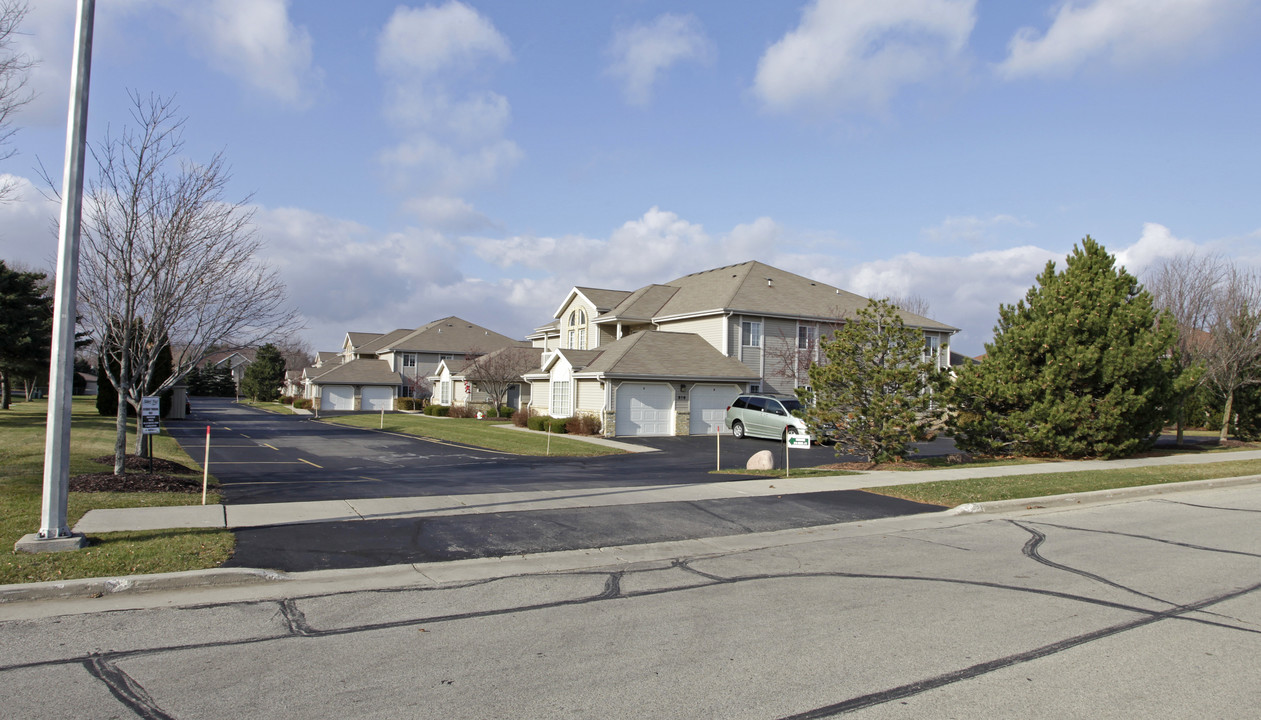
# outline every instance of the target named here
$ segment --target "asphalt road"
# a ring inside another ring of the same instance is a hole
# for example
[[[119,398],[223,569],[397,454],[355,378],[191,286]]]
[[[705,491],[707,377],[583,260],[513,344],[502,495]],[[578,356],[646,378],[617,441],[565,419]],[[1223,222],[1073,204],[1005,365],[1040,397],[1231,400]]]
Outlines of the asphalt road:
[[[658,452],[586,458],[544,458],[513,456],[446,443],[342,427],[295,416],[280,416],[236,405],[225,400],[201,400],[192,420],[168,423],[168,430],[196,458],[208,423],[211,427],[211,464],[226,504],[396,497],[559,489],[564,490],[714,482],[714,441],[709,438],[660,438],[638,441],[659,448]],[[355,568],[428,561],[503,556],[759,532],[920,513],[940,508],[854,491],[789,496],[484,514],[473,516],[278,525],[234,530],[238,542],[229,566],[289,571]],[[781,449],[777,442],[726,440],[731,466],[742,467],[747,455],[765,448]],[[812,465],[836,459],[831,447],[792,451],[791,462]]]
[[[440,441],[400,436],[314,421],[308,417],[277,415],[238,405],[227,399],[197,398],[192,419],[167,422],[167,430],[194,459],[203,457],[206,425],[211,426],[211,470],[220,481],[224,502],[232,504],[445,495],[532,490],[577,490],[594,487],[616,487],[713,482],[717,455],[722,458],[722,468],[742,468],[750,455],[766,448],[776,453],[782,466],[782,445],[773,441],[724,438],[717,452],[714,438],[688,437],[636,439],[628,441],[656,448],[660,452],[581,458],[524,457],[471,448]],[[831,447],[816,446],[791,451],[790,465],[809,466],[857,458],[838,458]],[[924,455],[945,455],[954,449],[948,438],[922,445]]]
[[[471,718],[723,718],[733,720],[828,718],[1253,718],[1261,704],[1261,533],[1261,486],[1194,492],[1168,491],[1143,501],[993,516],[920,515],[716,542],[623,565],[598,552],[404,567],[393,571],[321,573],[267,585],[0,606],[0,683],[5,717],[194,718],[251,717]]]

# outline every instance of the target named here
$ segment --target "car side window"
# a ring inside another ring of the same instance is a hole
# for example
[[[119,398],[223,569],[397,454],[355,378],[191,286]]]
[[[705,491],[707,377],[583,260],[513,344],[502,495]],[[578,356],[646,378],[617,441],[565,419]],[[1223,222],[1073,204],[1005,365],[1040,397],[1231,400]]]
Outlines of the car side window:
[[[747,400],[743,397],[738,397],[732,404],[732,408],[738,408],[742,409],[747,407]]]
[[[754,397],[748,399],[749,409],[759,412],[766,412],[766,403],[764,398]]]
[[[787,414],[782,406],[778,401],[768,400],[767,403],[767,411],[773,414],[782,416]]]

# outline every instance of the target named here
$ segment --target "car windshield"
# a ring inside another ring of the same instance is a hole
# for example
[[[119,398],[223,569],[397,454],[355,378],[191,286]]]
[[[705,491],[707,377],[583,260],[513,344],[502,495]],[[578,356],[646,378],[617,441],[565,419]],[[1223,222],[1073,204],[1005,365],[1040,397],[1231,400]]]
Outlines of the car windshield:
[[[780,402],[789,413],[799,412],[803,410],[802,404],[796,399],[781,399]]]

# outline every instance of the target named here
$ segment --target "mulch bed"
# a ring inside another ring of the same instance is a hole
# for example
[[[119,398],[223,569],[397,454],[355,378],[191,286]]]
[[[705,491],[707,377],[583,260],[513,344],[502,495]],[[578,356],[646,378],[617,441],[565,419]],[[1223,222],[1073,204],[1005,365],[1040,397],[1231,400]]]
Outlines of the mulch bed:
[[[902,470],[925,469],[933,466],[913,461],[905,461],[894,463],[881,463],[847,462],[817,466],[822,469],[833,470],[867,471],[880,470]]]
[[[199,493],[203,490],[201,478],[183,477],[154,473],[130,472],[120,476],[109,472],[72,476],[69,481],[69,490],[77,492],[158,492],[181,493]]]
[[[69,478],[69,490],[77,492],[161,492],[198,493],[202,491],[202,481],[200,477],[191,476],[179,477],[169,473],[191,474],[195,471],[179,463],[159,458],[152,458],[153,473],[149,472],[149,458],[127,455],[124,462],[125,469],[130,471],[123,475],[114,475],[112,471],[79,475]],[[94,462],[113,467],[114,455],[93,458]]]

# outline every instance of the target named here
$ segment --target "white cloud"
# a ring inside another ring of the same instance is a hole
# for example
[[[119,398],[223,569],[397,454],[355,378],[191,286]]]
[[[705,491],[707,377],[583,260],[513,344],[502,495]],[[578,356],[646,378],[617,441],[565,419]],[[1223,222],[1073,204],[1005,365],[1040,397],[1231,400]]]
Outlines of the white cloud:
[[[289,17],[289,0],[215,0],[211,2],[170,2],[166,6],[179,15],[196,47],[207,56],[211,65],[257,91],[287,104],[301,107],[309,104],[314,90],[321,84],[321,73],[313,64],[312,37],[305,27],[296,26]]]
[[[384,27],[378,46],[378,65],[389,74],[399,76],[410,75],[422,80],[452,69],[471,69],[487,60],[506,62],[512,57],[508,43],[489,20],[461,2],[449,2],[443,6],[418,8],[398,7]]]
[[[0,258],[8,262],[16,262],[36,270],[52,272],[56,266],[58,249],[57,224],[61,204],[45,197],[29,179],[17,176],[0,174],[0,185],[12,185],[11,195],[0,204]]]
[[[1016,228],[1030,228],[1033,224],[1010,215],[1000,214],[987,217],[971,216],[950,216],[937,226],[927,228],[922,232],[927,240],[939,243],[962,243],[975,246],[1003,239],[998,235]]]
[[[1145,270],[1158,260],[1172,258],[1197,251],[1199,247],[1193,242],[1175,237],[1167,227],[1151,222],[1143,224],[1143,231],[1138,241],[1134,244],[1115,253],[1117,264],[1126,268],[1131,274],[1141,277]]]
[[[817,0],[803,12],[800,25],[769,48],[759,61],[753,91],[769,108],[784,111],[800,109],[814,110],[861,109],[881,110],[902,87],[936,78],[948,68],[963,64],[965,49],[975,21],[975,0],[885,0],[881,2],[848,2],[844,0]]]
[[[396,189],[406,196],[405,208],[424,221],[442,229],[470,229],[490,222],[471,210],[471,203],[457,196],[494,183],[521,160],[522,150],[505,136],[511,119],[510,103],[504,96],[478,86],[486,81],[485,71],[513,58],[507,41],[487,18],[463,3],[452,1],[440,6],[417,8],[397,7],[378,37],[377,65],[386,85],[385,117],[399,130],[401,138],[378,154]]]
[[[712,57],[713,47],[696,17],[692,15],[677,15],[668,13],[660,16],[650,24],[639,24],[617,31],[608,50],[612,61],[606,72],[622,80],[625,100],[632,105],[646,105],[650,102],[654,86],[660,75],[677,63],[688,60],[706,62]]]
[[[1187,51],[1212,48],[1244,12],[1253,12],[1247,0],[1061,0],[1050,26],[1042,35],[1034,28],[1021,28],[1009,42],[1007,58],[997,66],[998,75],[1008,79],[1035,76],[1067,76],[1087,65],[1101,64],[1121,68],[1133,68],[1153,62],[1169,62],[1181,59]]]

